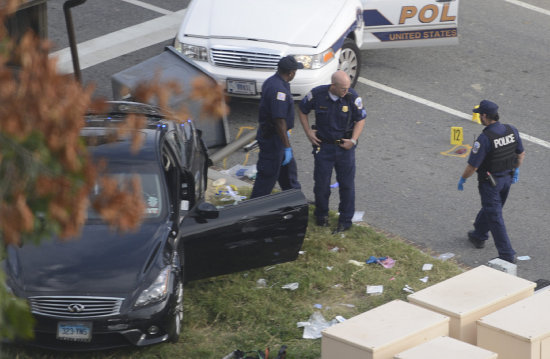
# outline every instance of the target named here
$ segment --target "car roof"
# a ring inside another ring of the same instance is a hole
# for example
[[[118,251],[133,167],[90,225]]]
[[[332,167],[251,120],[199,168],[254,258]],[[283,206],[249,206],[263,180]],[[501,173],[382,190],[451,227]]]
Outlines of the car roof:
[[[108,102],[109,108],[106,113],[90,113],[86,115],[86,123],[80,133],[93,157],[98,158],[105,158],[110,162],[128,163],[145,162],[152,162],[159,163],[160,144],[166,131],[174,127],[174,123],[163,118],[159,110],[153,106],[138,103],[126,102]],[[117,135],[116,126],[124,123],[129,114],[146,115],[147,126],[128,135]],[[133,142],[136,137],[140,145],[133,149]]]

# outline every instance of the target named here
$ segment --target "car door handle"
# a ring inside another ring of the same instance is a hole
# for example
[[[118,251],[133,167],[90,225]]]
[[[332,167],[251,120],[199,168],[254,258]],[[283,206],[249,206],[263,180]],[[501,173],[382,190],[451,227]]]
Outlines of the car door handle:
[[[289,220],[293,218],[295,214],[300,210],[296,209],[298,208],[288,207],[282,210],[282,219],[285,220]]]
[[[242,225],[245,224],[252,222],[254,222],[254,218],[248,217],[244,217],[242,218],[235,223]]]

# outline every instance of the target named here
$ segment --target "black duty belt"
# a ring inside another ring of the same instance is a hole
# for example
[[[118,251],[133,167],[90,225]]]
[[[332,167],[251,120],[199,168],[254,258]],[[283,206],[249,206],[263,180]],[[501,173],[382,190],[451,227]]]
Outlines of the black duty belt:
[[[510,170],[510,172],[506,172],[498,174],[491,174],[490,176],[488,171],[484,171],[487,173],[479,172],[478,173],[478,181],[481,182],[489,181],[494,186],[496,186],[496,183],[492,183],[495,181],[494,178],[500,178],[504,177],[511,176],[514,174],[514,170]]]
[[[339,144],[343,143],[342,139],[333,140],[329,140],[323,137],[321,137],[317,136],[321,142],[321,143],[330,144]]]
[[[505,172],[500,174],[491,174],[495,177],[503,177],[510,176],[514,174],[514,170],[510,170],[509,172]]]

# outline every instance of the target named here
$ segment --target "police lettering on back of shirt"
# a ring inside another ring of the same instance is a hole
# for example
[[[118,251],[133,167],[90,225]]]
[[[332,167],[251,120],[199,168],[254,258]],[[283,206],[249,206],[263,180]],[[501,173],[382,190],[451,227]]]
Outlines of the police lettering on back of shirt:
[[[516,142],[514,133],[509,135],[493,140],[493,144],[495,149],[501,146],[504,146]]]

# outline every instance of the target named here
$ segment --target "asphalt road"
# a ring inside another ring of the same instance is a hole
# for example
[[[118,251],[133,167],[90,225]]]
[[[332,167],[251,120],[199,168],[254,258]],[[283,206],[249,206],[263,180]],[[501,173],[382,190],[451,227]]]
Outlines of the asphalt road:
[[[483,98],[499,103],[501,122],[515,124],[524,135],[526,158],[520,174],[520,181],[513,187],[504,211],[505,220],[512,243],[519,256],[530,256],[530,260],[518,262],[518,275],[529,280],[550,279],[550,212],[548,179],[550,175],[550,122],[547,117],[550,112],[550,37],[550,0],[530,0],[523,2],[512,0],[490,0],[482,1],[460,0],[459,46],[366,51],[362,52],[362,77],[355,89],[363,96],[368,112],[367,124],[357,150],[356,209],[365,212],[364,221],[391,234],[404,238],[435,253],[453,252],[459,261],[471,267],[483,264],[498,255],[492,241],[482,250],[473,248],[466,238],[480,205],[475,177],[469,179],[463,192],[457,191],[457,182],[466,164],[466,159],[451,151],[450,132],[452,126],[463,127],[465,144],[471,145],[483,127],[469,120],[472,108]],[[88,1],[72,10],[77,40],[81,43],[169,15],[186,7],[188,1],[168,0],[125,1],[119,0]],[[84,68],[83,79],[86,84],[95,83],[97,95],[112,98],[110,76],[161,52],[173,40],[165,35],[165,39]],[[297,120],[292,142],[299,169],[299,179],[308,198],[312,198],[312,159],[308,142]],[[257,102],[232,99],[229,118],[232,139],[256,127]],[[63,0],[49,0],[49,35],[54,44],[54,50],[62,50],[68,46],[62,10]],[[240,164],[250,165],[256,162],[257,154],[238,151],[224,162],[227,168]],[[330,207],[337,209],[338,195],[333,192]]]

